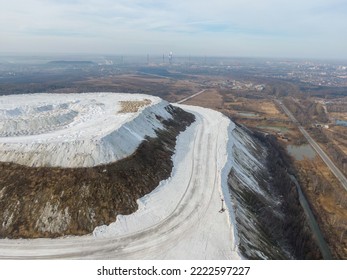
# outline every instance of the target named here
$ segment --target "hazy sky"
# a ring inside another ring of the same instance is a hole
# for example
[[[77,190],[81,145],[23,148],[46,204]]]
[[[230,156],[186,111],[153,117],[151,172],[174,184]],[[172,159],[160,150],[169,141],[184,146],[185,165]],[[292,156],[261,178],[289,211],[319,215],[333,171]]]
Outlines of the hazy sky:
[[[347,58],[347,0],[174,0],[170,1],[146,0],[0,0],[0,52],[102,53],[115,54],[161,54],[173,51],[175,55],[241,56],[296,57]]]

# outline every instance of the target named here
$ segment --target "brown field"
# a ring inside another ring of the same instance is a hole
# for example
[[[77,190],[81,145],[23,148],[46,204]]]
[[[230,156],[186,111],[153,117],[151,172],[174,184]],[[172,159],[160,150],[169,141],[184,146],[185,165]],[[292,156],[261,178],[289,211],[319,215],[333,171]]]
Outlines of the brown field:
[[[329,117],[334,119],[338,119],[347,121],[347,113],[345,112],[329,112]]]
[[[121,75],[115,75],[99,78],[91,78],[87,80],[75,82],[73,87],[69,89],[71,92],[102,91],[108,91],[130,93],[140,93],[158,96],[170,102],[175,102],[201,90],[201,84],[188,80],[179,80],[159,77],[146,75],[126,74]],[[64,89],[65,93],[68,89]]]
[[[309,201],[327,241],[336,253],[335,257],[339,259],[347,259],[347,193],[341,186],[335,177],[319,157],[314,160],[304,160],[296,163],[299,173],[301,184]]]
[[[184,104],[191,105],[200,106],[202,107],[209,108],[217,110],[221,110],[223,105],[223,100],[222,96],[217,89],[209,89],[207,90],[201,94],[191,99],[187,100],[188,101]]]
[[[347,127],[339,126],[332,125],[328,130],[328,132],[332,133],[330,135],[333,142],[341,148],[347,157]],[[339,112],[329,112],[329,117],[333,119],[336,119],[343,120],[347,121],[347,113],[345,112],[337,113]]]
[[[275,135],[279,140],[285,144],[300,144],[306,141],[297,128],[277,106],[277,104],[273,102],[273,100],[265,95],[261,95],[256,98],[247,97],[231,90],[220,89],[218,86],[214,87],[210,85],[221,81],[218,79],[213,79],[213,82],[209,82],[210,88],[203,93],[189,100],[184,104],[194,105],[209,108],[220,111],[226,115],[232,118],[232,120],[258,130]],[[200,82],[203,83],[207,83],[201,77]]]
[[[333,126],[328,129],[326,134],[327,134],[334,144],[338,146],[344,153],[347,158],[347,127],[339,126]]]
[[[254,104],[258,110],[265,114],[270,118],[275,118],[287,120],[287,116],[280,112],[277,107],[273,102],[274,101],[266,100],[265,101],[261,101],[256,104]]]
[[[121,106],[121,110],[118,112],[123,113],[133,113],[138,112],[138,111],[140,108],[145,106],[151,104],[151,100],[147,99],[145,99],[141,101],[122,101],[120,102]]]

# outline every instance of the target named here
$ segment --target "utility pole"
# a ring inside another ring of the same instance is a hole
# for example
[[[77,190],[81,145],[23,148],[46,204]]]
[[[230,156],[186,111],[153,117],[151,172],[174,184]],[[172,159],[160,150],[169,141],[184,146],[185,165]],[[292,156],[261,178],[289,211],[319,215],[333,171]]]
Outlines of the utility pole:
[[[225,211],[224,204],[224,200],[225,199],[221,198],[221,204],[222,202],[221,209],[220,208],[219,213],[223,213]]]

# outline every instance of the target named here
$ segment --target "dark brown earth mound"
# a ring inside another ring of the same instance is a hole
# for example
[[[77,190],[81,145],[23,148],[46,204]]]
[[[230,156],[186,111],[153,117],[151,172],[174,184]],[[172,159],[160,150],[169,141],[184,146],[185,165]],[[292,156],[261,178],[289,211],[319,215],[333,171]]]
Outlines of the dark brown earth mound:
[[[107,224],[115,221],[118,214],[129,214],[137,210],[136,200],[152,191],[158,185],[160,181],[169,177],[173,166],[171,158],[174,152],[177,135],[194,121],[194,116],[176,107],[168,106],[167,110],[172,113],[173,119],[168,121],[159,119],[164,125],[164,129],[156,131],[158,137],[154,138],[149,137],[141,143],[135,153],[128,157],[114,163],[88,168],[63,168],[29,167],[11,163],[0,163],[0,238],[23,238],[56,237],[66,235],[81,235],[91,233],[96,226]]]

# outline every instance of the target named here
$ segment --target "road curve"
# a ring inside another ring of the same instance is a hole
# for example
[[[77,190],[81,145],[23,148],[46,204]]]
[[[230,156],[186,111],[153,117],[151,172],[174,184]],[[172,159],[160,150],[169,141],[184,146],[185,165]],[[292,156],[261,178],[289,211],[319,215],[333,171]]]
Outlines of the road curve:
[[[183,107],[196,115],[196,123],[189,129],[194,130],[189,132],[192,136],[192,147],[182,163],[184,172],[177,172],[176,176],[182,176],[184,191],[173,211],[159,222],[139,231],[123,235],[104,238],[96,238],[92,236],[72,237],[52,239],[10,240],[4,239],[0,241],[0,259],[7,259],[204,259],[226,259],[239,258],[238,252],[236,252],[233,237],[233,228],[230,224],[227,212],[219,213],[221,192],[221,162],[220,158],[226,155],[226,134],[230,121],[219,113],[208,109],[190,106]]]
[[[347,180],[343,173],[340,171],[328,156],[322,149],[318,144],[299,123],[294,116],[283,103],[279,100],[275,100],[276,102],[283,110],[287,115],[297,126],[308,142],[321,158],[330,169],[331,171],[339,181],[344,189],[347,190]]]

